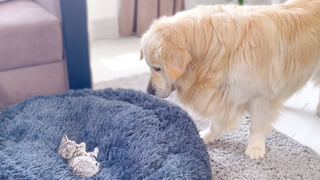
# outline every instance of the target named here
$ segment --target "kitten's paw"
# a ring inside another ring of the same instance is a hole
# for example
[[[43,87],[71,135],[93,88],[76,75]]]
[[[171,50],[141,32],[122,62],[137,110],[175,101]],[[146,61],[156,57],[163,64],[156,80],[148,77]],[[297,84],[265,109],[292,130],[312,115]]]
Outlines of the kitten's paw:
[[[205,144],[209,144],[209,143],[214,141],[216,139],[216,135],[215,137],[214,134],[208,129],[203,131],[202,131],[199,133],[201,138],[202,138],[205,143]]]
[[[94,151],[92,152],[98,153],[99,151],[98,147],[94,148]]]
[[[256,147],[250,148],[248,147],[246,151],[246,155],[250,157],[252,159],[259,159],[264,157],[265,153],[265,147],[261,148],[263,147]]]

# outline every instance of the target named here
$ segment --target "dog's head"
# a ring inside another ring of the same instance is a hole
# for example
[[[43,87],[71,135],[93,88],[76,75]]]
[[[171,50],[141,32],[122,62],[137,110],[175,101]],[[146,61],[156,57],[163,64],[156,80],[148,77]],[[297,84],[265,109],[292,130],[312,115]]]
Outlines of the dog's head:
[[[181,32],[185,31],[175,24],[164,22],[167,19],[162,19],[155,22],[148,31],[143,35],[142,40],[142,46],[140,59],[146,58],[145,59],[151,70],[151,78],[147,89],[147,93],[163,98],[169,96],[171,92],[175,90],[175,83],[185,72],[188,64],[191,60],[191,56],[189,52],[186,48],[185,38]]]

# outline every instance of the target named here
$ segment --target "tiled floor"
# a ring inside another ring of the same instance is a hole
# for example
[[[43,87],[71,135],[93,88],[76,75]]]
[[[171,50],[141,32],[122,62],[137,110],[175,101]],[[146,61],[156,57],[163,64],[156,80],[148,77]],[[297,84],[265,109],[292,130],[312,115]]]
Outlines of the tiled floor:
[[[149,71],[149,69],[144,61],[139,61],[140,39],[136,37],[130,37],[126,38],[122,38],[111,40],[100,40],[93,43],[91,47],[91,62],[93,81],[95,83],[132,75]],[[286,110],[282,115],[275,125],[276,129],[284,133],[303,144],[310,147],[320,154],[320,118],[315,114],[315,110],[319,96],[318,88],[314,89],[310,82],[304,89],[296,94],[285,103]]]
[[[319,95],[319,91],[317,88],[313,88],[312,84],[308,83],[306,87],[301,91],[297,93],[288,100],[285,105],[286,111],[282,113],[282,115],[275,125],[276,129],[284,133],[303,144],[310,147],[320,154],[320,118],[316,115],[315,111],[318,101]]]

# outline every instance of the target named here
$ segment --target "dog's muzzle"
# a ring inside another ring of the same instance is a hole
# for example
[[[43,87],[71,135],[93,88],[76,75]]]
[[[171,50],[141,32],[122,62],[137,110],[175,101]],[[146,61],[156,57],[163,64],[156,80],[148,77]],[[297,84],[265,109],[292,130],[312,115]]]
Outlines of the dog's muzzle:
[[[155,90],[151,85],[151,84],[150,82],[147,88],[147,92],[148,94],[155,95]]]

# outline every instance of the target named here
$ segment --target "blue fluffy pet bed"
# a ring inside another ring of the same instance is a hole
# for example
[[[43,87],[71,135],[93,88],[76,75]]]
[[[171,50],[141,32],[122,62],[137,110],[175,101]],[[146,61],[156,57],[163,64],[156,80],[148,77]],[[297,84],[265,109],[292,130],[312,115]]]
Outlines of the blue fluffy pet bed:
[[[0,114],[0,179],[43,179],[47,180],[52,179],[66,180],[78,178],[72,174],[65,160],[61,158],[57,152],[63,134],[67,134],[69,138],[79,143],[87,142],[87,151],[92,151],[94,147],[99,147],[98,161],[102,163],[102,171],[90,179],[109,179],[113,180],[120,179],[126,180],[135,179],[148,179],[152,180],[167,179],[195,179],[208,180],[212,177],[208,154],[205,145],[199,136],[195,126],[187,114],[178,107],[141,92],[121,89],[117,90],[108,89],[97,91],[89,90],[73,91],[60,95],[34,97],[4,110]]]

